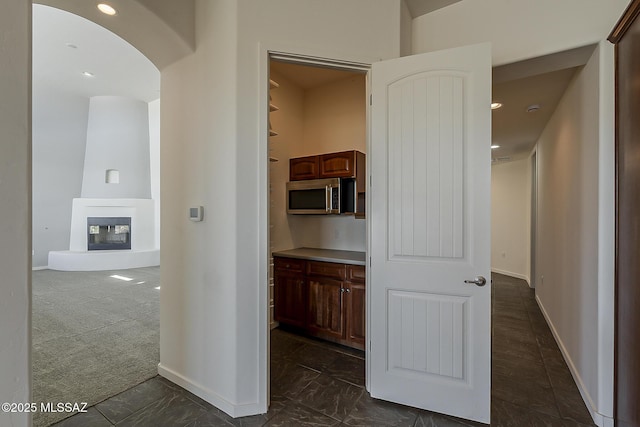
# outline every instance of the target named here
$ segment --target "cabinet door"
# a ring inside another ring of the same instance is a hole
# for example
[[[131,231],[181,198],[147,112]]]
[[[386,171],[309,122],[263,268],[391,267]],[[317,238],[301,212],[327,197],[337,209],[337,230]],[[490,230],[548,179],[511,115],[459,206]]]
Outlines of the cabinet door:
[[[276,321],[299,327],[305,327],[306,323],[306,318],[307,296],[305,282],[301,273],[292,273],[281,270],[276,270],[274,276],[274,316]]]
[[[294,158],[290,159],[290,181],[313,179],[319,178],[319,156],[310,156],[308,157]]]
[[[346,327],[346,339],[350,346],[363,350],[365,349],[365,330],[366,314],[365,310],[366,304],[365,279],[365,266],[348,265],[346,269],[347,280],[346,289],[345,309]]]
[[[344,290],[342,281],[327,278],[317,277],[308,277],[308,283],[309,301],[308,324],[307,324],[309,331],[315,335],[331,339],[340,339],[344,338],[343,304],[343,296]]]
[[[365,285],[357,283],[348,283],[346,290],[346,338],[350,346],[363,350],[365,349],[365,325],[366,317],[365,313],[366,301]]]
[[[320,156],[320,169],[319,174],[320,178],[355,178],[356,172],[355,155],[355,151],[345,151],[347,152],[342,152],[326,154]]]

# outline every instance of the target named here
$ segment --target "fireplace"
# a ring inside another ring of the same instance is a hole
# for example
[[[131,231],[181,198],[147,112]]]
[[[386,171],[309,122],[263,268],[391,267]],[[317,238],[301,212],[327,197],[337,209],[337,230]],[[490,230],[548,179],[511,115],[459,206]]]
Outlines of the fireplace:
[[[88,250],[124,250],[131,249],[131,217],[87,217],[87,232]]]

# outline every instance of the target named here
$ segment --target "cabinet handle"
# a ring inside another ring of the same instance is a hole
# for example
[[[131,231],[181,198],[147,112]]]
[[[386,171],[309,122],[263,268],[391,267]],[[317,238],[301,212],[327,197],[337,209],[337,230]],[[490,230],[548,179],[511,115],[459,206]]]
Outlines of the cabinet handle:
[[[346,291],[345,288],[341,288],[340,291],[342,293],[344,293]]]
[[[348,293],[352,292],[351,291],[350,287],[349,289],[348,287],[345,291]]]

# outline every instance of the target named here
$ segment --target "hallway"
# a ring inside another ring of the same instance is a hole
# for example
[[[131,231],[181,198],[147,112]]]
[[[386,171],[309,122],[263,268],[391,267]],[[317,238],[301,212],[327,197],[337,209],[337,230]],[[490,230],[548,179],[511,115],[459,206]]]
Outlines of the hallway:
[[[364,353],[302,337],[277,329],[272,332],[272,399],[270,411],[264,415],[233,419],[195,396],[158,376],[95,406],[88,413],[77,415],[59,423],[59,427],[84,426],[164,426],[171,427],[190,426],[329,426],[340,425],[363,426],[409,426],[468,427],[480,424],[372,399],[364,391]],[[507,427],[534,426],[580,427],[593,426],[590,416],[559,350],[530,290],[524,281],[506,276],[493,274],[493,351],[492,426]]]

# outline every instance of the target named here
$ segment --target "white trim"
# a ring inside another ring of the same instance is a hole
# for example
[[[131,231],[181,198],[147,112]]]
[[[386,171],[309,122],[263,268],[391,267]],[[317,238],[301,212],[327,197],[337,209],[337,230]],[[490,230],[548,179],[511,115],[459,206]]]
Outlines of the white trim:
[[[367,72],[368,80],[371,63],[379,61],[379,58],[369,58],[343,54],[317,49],[310,49],[282,44],[260,43],[259,95],[257,100],[259,116],[259,168],[258,175],[260,180],[259,209],[259,234],[260,238],[259,257],[259,300],[261,304],[258,325],[259,334],[258,339],[258,349],[259,353],[258,362],[258,402],[266,402],[266,408],[270,403],[270,318],[269,314],[270,304],[268,291],[269,287],[269,260],[270,256],[269,215],[269,187],[270,183],[269,172],[268,133],[269,95],[269,67],[272,54],[280,60],[292,63],[311,64],[330,68],[363,72]],[[370,147],[369,135],[370,130],[367,124],[367,151]],[[368,389],[368,381],[369,375],[367,358],[366,384]],[[369,218],[367,218],[367,241],[369,241]],[[367,90],[367,100],[370,94],[370,88],[368,83]],[[367,313],[369,313],[370,302],[367,298]],[[264,412],[257,409],[252,414]],[[366,333],[369,329],[367,317]],[[367,268],[367,281],[370,270]],[[371,198],[367,197],[367,205]],[[367,111],[370,106],[367,102]]]
[[[598,412],[595,412],[591,415],[594,419],[596,425],[600,427],[615,427],[615,423],[613,418],[602,414]]]
[[[491,272],[509,276],[512,277],[520,279],[525,280],[530,287],[530,278],[527,276],[523,274],[508,271],[494,268],[491,268]]]
[[[37,266],[32,267],[32,271],[38,271],[50,269],[48,265],[45,266]]]
[[[615,210],[616,206],[614,190],[615,182],[615,96],[614,46],[604,39],[596,50],[599,55],[599,125],[598,165],[598,280],[597,284],[598,300],[597,348],[598,354],[597,393],[598,409],[610,418],[614,415],[615,373],[614,375],[615,297]]]
[[[234,418],[253,415],[263,413],[262,407],[258,402],[254,403],[236,404],[232,403],[213,391],[194,381],[158,363],[158,373],[163,377],[178,385],[206,401],[227,414]]]
[[[566,362],[583,400],[595,424],[601,427],[609,426],[604,421],[610,419],[598,413],[597,408],[587,389],[564,344],[549,317],[539,297],[536,294],[536,301],[543,315]]]

